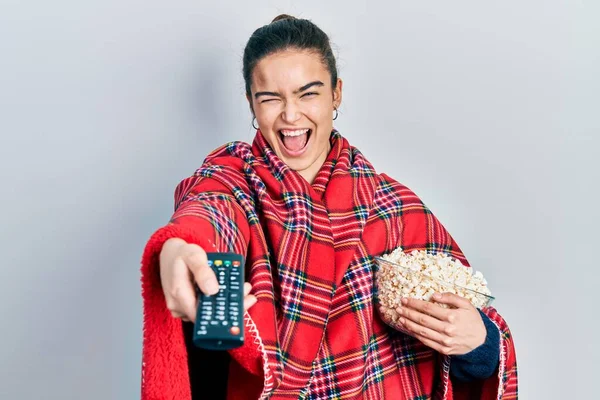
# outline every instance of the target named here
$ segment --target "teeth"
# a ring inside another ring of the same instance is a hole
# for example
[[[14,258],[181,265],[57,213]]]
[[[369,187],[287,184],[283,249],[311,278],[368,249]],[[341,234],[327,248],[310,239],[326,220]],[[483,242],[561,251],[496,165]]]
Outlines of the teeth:
[[[281,130],[280,132],[285,136],[290,136],[290,137],[303,135],[309,131],[309,129],[303,129],[301,130]]]

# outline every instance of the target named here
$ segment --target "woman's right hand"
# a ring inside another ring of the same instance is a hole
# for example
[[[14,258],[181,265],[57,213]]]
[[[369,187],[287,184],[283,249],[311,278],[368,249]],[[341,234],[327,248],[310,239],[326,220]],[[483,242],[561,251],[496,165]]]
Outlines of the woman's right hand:
[[[207,295],[213,295],[218,292],[219,286],[216,276],[208,264],[206,252],[198,245],[190,244],[179,238],[170,238],[164,244],[159,257],[161,283],[165,297],[167,306],[173,317],[188,321],[195,322],[197,303],[195,284],[199,287],[200,291]],[[258,301],[255,296],[250,294],[251,286],[247,281],[244,285],[244,310],[248,309]]]

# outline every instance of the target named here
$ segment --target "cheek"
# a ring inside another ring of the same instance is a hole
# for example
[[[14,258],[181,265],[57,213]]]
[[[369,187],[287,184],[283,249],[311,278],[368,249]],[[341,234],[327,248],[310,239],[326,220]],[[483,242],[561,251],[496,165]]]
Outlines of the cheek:
[[[256,117],[260,126],[266,131],[270,131],[275,123],[279,114],[279,113],[276,107],[271,107],[265,106],[256,111]]]
[[[322,141],[327,141],[330,133],[333,128],[333,120],[332,114],[329,110],[328,105],[317,107],[314,111],[314,117],[313,121],[318,125],[318,130],[321,134],[319,140]]]
[[[326,124],[332,115],[329,111],[328,104],[315,104],[309,108],[308,112],[312,120],[316,123],[320,125]]]

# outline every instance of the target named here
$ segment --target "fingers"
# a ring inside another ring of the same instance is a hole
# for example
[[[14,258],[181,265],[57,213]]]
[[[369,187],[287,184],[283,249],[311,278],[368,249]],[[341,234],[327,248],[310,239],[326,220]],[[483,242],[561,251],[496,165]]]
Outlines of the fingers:
[[[453,352],[453,348],[451,346],[453,343],[451,338],[441,332],[428,328],[402,316],[400,320],[401,325],[408,334],[416,338],[429,347],[443,354],[449,355]]]
[[[448,324],[445,322],[426,313],[429,307],[425,307],[419,303],[427,303],[424,305],[434,306],[430,308],[442,308],[434,304],[417,300],[409,303],[411,304],[419,302],[416,308],[409,308],[409,306],[403,307],[399,307],[396,311],[409,322],[413,325],[414,324],[420,327],[426,328],[438,332],[444,332],[444,330]]]
[[[176,312],[171,312],[172,316],[175,318],[181,319],[182,321],[187,322],[195,322],[193,321],[192,321],[183,314]]]
[[[187,246],[185,254],[182,257],[191,272],[196,283],[202,292],[207,295],[215,295],[219,290],[219,285],[215,273],[208,265],[207,253],[199,246],[191,244]]]
[[[251,284],[249,282],[245,282],[244,285],[244,311],[246,311],[250,308],[255,304],[256,304],[257,300],[256,296],[250,294],[250,292],[252,288]]]
[[[446,320],[448,314],[450,310],[445,309],[434,303],[428,301],[420,300],[412,298],[403,298],[402,303],[405,307],[400,308],[408,308],[416,310],[422,313],[430,315],[435,318],[439,320]]]
[[[173,317],[188,321],[195,322],[197,307],[196,284],[202,293],[210,296],[218,293],[220,287],[214,272],[209,266],[206,252],[200,246],[193,244],[183,244],[175,243],[178,247],[169,250],[177,250],[173,256],[165,256],[166,265],[170,264],[170,268],[161,268],[161,280],[167,306]],[[250,294],[252,288],[251,284],[246,282],[243,288],[244,298],[243,303],[245,312],[257,302],[256,296]]]
[[[246,311],[253,306],[257,302],[257,298],[253,295],[249,295],[244,297],[244,311]]]
[[[184,261],[179,257],[174,260],[172,274],[173,272],[173,280],[170,288],[166,288],[165,298],[167,303],[167,307],[175,318],[185,318],[191,321],[195,321],[196,311],[196,297],[195,290],[190,278],[190,273]]]
[[[421,325],[405,317],[400,319],[400,323],[403,325],[406,330],[415,335],[421,336],[437,342],[443,339],[442,335],[438,332],[434,330],[423,325]]]
[[[443,293],[437,293],[433,295],[433,301],[440,303],[450,305],[456,308],[469,309],[473,307],[470,302],[466,299],[455,294],[447,292]]]
[[[421,335],[415,334],[414,337],[420,341],[425,345],[438,352],[445,355],[453,355],[454,353],[452,349],[441,344],[428,338]]]

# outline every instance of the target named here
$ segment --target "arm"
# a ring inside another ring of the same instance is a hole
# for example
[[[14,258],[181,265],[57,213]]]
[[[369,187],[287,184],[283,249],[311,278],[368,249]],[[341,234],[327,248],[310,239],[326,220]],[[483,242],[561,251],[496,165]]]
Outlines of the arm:
[[[392,239],[395,247],[400,246],[406,251],[417,250],[426,250],[430,252],[443,252],[459,260],[466,266],[471,266],[460,248],[446,229],[413,191],[388,177],[382,175],[399,199],[400,206],[396,214],[398,223]],[[486,353],[486,360],[477,366],[486,369],[491,365],[495,367],[487,379],[482,380],[476,385],[462,382],[454,376],[461,373],[460,366],[454,371],[450,368],[456,398],[499,398],[513,398],[517,392],[517,371],[515,351],[511,333],[506,322],[492,306],[481,310],[497,330],[499,338],[496,342],[497,351]],[[420,338],[415,334],[423,328],[416,323],[422,318],[432,321],[436,329],[428,330],[428,334],[442,333],[448,328],[447,311],[451,311],[454,326],[449,331],[455,334],[462,330],[464,337],[473,336],[470,325],[480,325],[483,335],[470,343],[478,343],[469,350],[476,350],[481,343],[485,344],[488,334],[495,334],[491,327],[476,309],[470,305],[464,305],[463,309],[445,310],[438,314],[440,319],[431,318],[427,309],[435,304],[410,300],[409,306],[421,307],[412,316],[403,315],[411,327],[412,335],[443,355],[445,360],[450,360],[449,354],[466,354],[470,351],[456,351],[458,342],[454,336],[450,338],[451,347],[436,344],[430,340],[427,344],[427,338]],[[460,304],[460,299],[444,295],[444,299],[448,298],[447,304]],[[460,319],[464,330],[455,325]],[[442,340],[449,338],[439,336],[435,339]],[[460,348],[468,348],[466,341]],[[489,337],[490,342],[494,342],[494,337]],[[478,351],[474,355],[479,356],[482,354]],[[408,309],[413,307],[402,307]],[[459,356],[459,366],[461,361]]]
[[[498,329],[485,313],[479,310],[480,315],[486,328],[486,338],[484,343],[470,352],[465,354],[452,357],[450,372],[453,378],[458,381],[466,383],[482,379],[487,379],[495,372],[498,367],[500,356],[500,334]]]
[[[193,176],[182,181],[175,192],[175,211],[169,223],[156,231],[150,238],[145,247],[142,260],[141,272],[143,307],[142,393],[142,399],[165,398],[190,398],[190,386],[187,361],[188,357],[181,320],[173,318],[167,306],[160,275],[159,260],[163,245],[168,240],[177,238],[189,243],[198,245],[207,251],[234,251],[245,255],[249,238],[249,227],[244,212],[224,185],[211,178]]]

